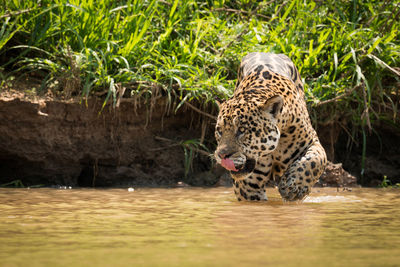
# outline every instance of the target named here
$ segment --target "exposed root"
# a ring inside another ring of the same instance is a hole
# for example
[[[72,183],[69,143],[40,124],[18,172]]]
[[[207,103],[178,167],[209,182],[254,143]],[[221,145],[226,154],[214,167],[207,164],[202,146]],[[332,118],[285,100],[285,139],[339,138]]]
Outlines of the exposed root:
[[[315,104],[315,106],[319,106],[330,103],[335,102],[336,102],[340,99],[344,98],[348,96],[354,91],[359,88],[362,88],[363,84],[359,84],[342,94],[334,98],[323,101],[321,101]]]
[[[205,116],[210,118],[215,121],[217,120],[217,117],[203,111],[197,108],[191,104],[187,102],[185,102],[185,106],[186,105],[190,108],[199,113]]]
[[[372,127],[370,121],[369,110],[367,98],[366,89],[364,85],[362,92],[363,94],[364,108],[363,112],[361,116],[361,119],[365,119],[367,125],[370,132],[372,129]]]

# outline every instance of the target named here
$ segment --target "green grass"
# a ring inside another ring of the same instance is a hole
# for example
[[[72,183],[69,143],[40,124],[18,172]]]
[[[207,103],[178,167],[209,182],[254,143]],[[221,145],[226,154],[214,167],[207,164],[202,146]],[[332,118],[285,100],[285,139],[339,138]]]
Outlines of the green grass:
[[[393,185],[391,181],[386,177],[388,176],[384,176],[382,181],[380,185],[379,186],[379,187],[384,188],[400,188],[400,183],[397,183]]]
[[[17,179],[7,183],[1,184],[0,183],[0,188],[2,187],[19,188],[37,188],[44,187],[44,185],[43,184],[39,184],[27,186],[25,186],[21,180]]]
[[[67,95],[80,95],[85,98],[96,92],[115,104],[119,94],[125,91],[125,96],[137,95],[147,98],[160,93],[177,102],[178,109],[185,101],[199,100],[204,106],[218,98],[226,99],[233,93],[237,67],[243,55],[255,51],[285,53],[295,62],[305,83],[306,98],[310,107],[318,107],[318,113],[312,113],[313,122],[326,123],[344,117],[365,135],[375,121],[382,120],[398,125],[398,99],[400,55],[400,1],[357,1],[353,0],[323,1],[266,1],[260,2],[245,0],[228,1],[220,0],[197,1],[193,0],[145,1],[134,0],[130,1],[28,0],[3,0],[0,12],[0,76],[3,82],[11,76],[30,73],[43,81],[38,93],[46,92],[49,88],[57,93]]]

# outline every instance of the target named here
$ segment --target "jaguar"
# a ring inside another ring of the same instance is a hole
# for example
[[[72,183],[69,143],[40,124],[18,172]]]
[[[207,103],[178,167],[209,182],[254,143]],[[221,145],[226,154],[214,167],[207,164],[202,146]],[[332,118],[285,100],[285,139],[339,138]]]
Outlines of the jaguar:
[[[215,131],[217,146],[214,154],[216,161],[229,171],[233,180],[234,193],[239,201],[256,201],[267,200],[266,187],[270,185],[277,185],[280,194],[284,200],[291,201],[302,200],[309,194],[313,185],[317,182],[327,163],[326,154],[311,123],[306,104],[303,84],[298,71],[293,62],[286,55],[280,54],[255,52],[247,55],[242,59],[238,72],[238,77],[234,92],[232,97],[219,105],[219,111]]]

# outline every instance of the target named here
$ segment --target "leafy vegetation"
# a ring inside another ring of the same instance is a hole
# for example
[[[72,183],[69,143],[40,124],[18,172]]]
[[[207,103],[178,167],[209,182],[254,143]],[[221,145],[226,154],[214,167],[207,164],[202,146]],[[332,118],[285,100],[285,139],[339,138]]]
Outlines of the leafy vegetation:
[[[62,95],[81,95],[84,99],[92,94],[105,96],[106,102],[111,99],[115,105],[119,96],[129,97],[133,95],[148,98],[160,94],[178,101],[177,109],[187,101],[198,100],[205,105],[217,98],[226,99],[232,94],[238,65],[242,57],[249,52],[258,51],[284,53],[294,61],[300,72],[305,84],[306,97],[310,107],[318,107],[318,112],[311,113],[313,120],[325,124],[345,116],[355,128],[347,131],[354,137],[356,128],[362,135],[353,138],[361,140],[365,149],[367,131],[376,120],[384,121],[399,129],[398,107],[399,103],[400,64],[400,1],[370,1],[349,0],[327,1],[288,1],[210,0],[206,1],[194,0],[181,1],[177,0],[123,0],[119,1],[43,0],[3,0],[0,12],[0,77],[4,82],[17,75],[29,73],[43,82],[37,93],[44,93],[50,90]]]
[[[0,187],[4,187],[19,188],[26,188],[26,186],[25,186],[21,180],[17,179],[7,183],[1,184],[0,183]],[[28,188],[38,188],[43,187],[45,186],[41,184],[37,184],[35,185],[31,185],[27,187]]]
[[[397,183],[393,185],[391,181],[386,177],[388,176],[384,176],[382,181],[380,185],[379,186],[379,187],[384,188],[400,188],[400,183]]]
[[[23,188],[25,187],[21,180],[14,180],[8,183],[1,184],[0,187],[8,187]]]

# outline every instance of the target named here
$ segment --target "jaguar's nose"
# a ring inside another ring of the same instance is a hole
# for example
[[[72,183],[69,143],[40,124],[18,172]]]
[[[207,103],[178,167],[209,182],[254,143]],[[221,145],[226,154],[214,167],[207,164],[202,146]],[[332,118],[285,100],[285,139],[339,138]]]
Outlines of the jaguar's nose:
[[[230,153],[225,151],[219,151],[218,153],[218,157],[219,156],[221,160],[227,158],[231,157],[234,153]]]
[[[221,159],[225,159],[226,158],[226,154],[222,153],[218,153],[218,155]]]
[[[234,154],[234,152],[232,150],[225,146],[220,146],[216,151],[216,156],[217,156],[222,160],[228,158]]]

